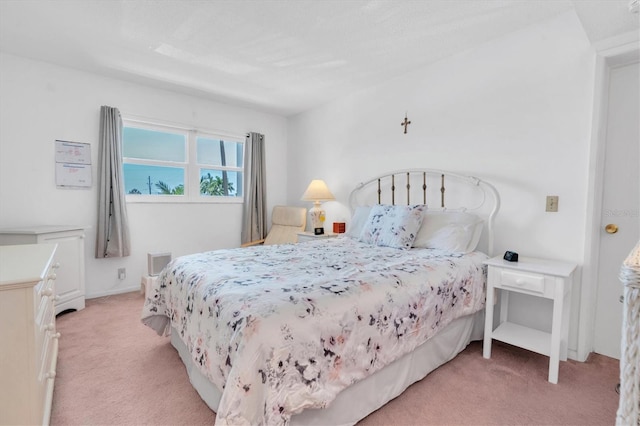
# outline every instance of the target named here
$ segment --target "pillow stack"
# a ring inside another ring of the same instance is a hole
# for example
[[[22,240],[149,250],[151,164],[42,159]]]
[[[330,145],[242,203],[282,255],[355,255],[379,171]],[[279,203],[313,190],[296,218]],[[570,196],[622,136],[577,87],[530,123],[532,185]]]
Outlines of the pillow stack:
[[[383,205],[361,206],[356,208],[346,235],[354,239],[370,244],[397,248],[401,249],[418,248],[436,249],[456,253],[468,253],[475,250],[480,239],[484,223],[482,219],[474,214],[458,211],[428,211],[426,205],[401,206]]]
[[[432,211],[426,213],[425,218],[416,238],[413,243],[413,247],[422,248],[430,248],[443,250],[448,252],[463,253],[468,253],[474,251],[478,244],[483,228],[484,221],[479,217],[471,213],[463,212]]]

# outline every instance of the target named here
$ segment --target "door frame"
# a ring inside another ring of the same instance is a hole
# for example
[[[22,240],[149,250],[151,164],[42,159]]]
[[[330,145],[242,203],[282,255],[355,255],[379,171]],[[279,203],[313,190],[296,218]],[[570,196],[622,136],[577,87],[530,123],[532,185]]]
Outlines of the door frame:
[[[614,67],[635,62],[640,59],[640,42],[638,33],[633,31],[616,37],[602,41],[594,45],[596,57],[595,68],[591,139],[590,144],[585,237],[585,246],[582,279],[582,288],[580,300],[577,359],[584,362],[593,349],[595,329],[595,316],[597,299],[599,264],[599,252],[601,237],[602,206],[604,189],[604,160],[606,145],[607,118],[608,110],[610,70]]]

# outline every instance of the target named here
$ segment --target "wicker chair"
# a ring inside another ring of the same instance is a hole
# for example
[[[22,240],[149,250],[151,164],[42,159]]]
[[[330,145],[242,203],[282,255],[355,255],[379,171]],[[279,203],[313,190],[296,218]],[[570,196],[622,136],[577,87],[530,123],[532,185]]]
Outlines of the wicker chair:
[[[624,286],[623,328],[622,333],[622,352],[620,362],[620,396],[616,419],[616,426],[623,426],[640,425],[640,240],[621,266],[620,279]]]
[[[258,240],[242,244],[242,248],[260,244],[270,245],[271,244],[276,244],[297,243],[297,233],[305,231],[306,225],[307,209],[302,207],[282,206],[275,206],[272,211],[271,226],[269,231],[265,239]]]

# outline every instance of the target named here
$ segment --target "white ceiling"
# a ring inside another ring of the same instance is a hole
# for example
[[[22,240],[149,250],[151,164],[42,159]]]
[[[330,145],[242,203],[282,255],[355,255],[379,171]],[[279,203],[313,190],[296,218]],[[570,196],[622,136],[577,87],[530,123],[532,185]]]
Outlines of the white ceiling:
[[[341,96],[376,84],[527,26],[574,9],[591,43],[639,29],[639,15],[630,13],[628,0],[289,0],[0,0],[0,51],[226,102],[284,115],[295,114]]]

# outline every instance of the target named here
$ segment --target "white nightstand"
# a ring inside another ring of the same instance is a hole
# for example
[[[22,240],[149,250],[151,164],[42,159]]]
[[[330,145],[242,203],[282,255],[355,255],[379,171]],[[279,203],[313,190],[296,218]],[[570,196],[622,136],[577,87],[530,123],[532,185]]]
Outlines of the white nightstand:
[[[328,233],[317,235],[316,235],[312,232],[298,232],[297,234],[299,243],[302,242],[323,239],[336,237],[340,234]]]
[[[545,355],[550,357],[548,381],[555,384],[558,380],[559,360],[567,360],[567,350],[571,287],[576,264],[567,262],[521,257],[518,262],[507,262],[500,255],[484,262],[488,267],[485,327],[483,353],[484,358],[490,358],[492,338]],[[554,300],[553,307],[552,329],[550,333],[508,322],[508,298],[511,291]],[[500,289],[500,324],[493,330],[493,317],[496,289]]]

